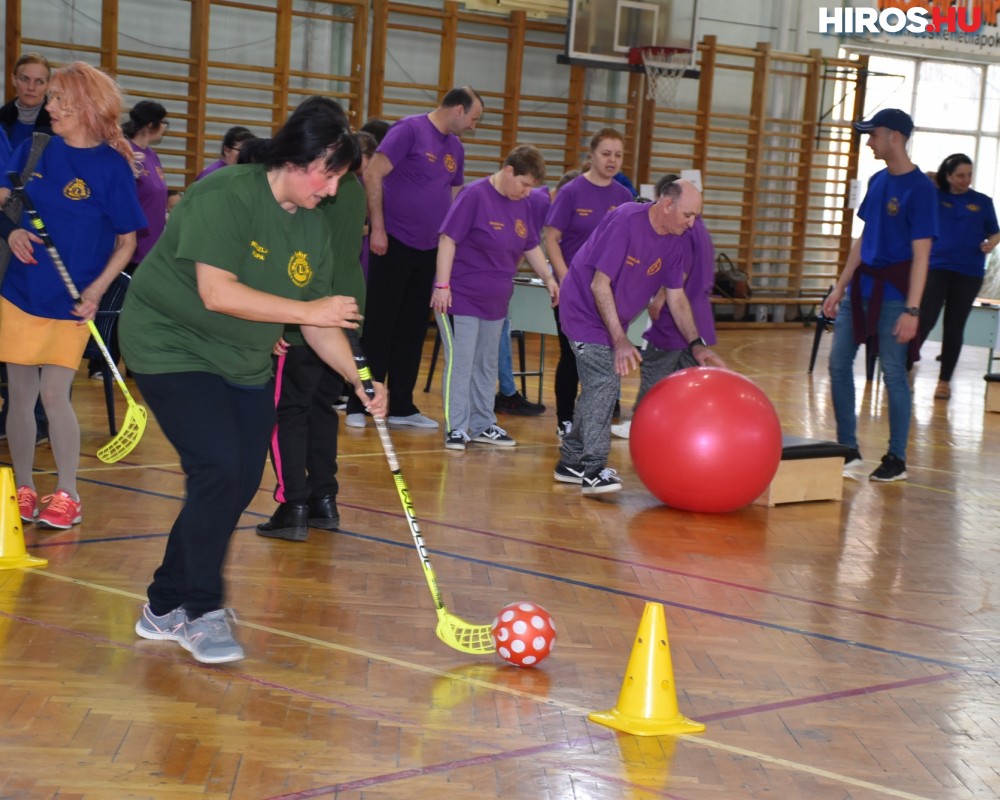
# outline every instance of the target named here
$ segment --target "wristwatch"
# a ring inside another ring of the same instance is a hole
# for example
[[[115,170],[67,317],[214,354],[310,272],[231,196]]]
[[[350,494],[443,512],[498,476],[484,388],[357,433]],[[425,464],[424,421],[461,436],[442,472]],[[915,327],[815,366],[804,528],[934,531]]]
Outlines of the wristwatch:
[[[920,313],[920,307],[905,307],[905,313],[915,317],[919,317]]]
[[[705,347],[709,347],[703,337],[698,337],[688,343],[688,348],[689,350],[698,345]]]

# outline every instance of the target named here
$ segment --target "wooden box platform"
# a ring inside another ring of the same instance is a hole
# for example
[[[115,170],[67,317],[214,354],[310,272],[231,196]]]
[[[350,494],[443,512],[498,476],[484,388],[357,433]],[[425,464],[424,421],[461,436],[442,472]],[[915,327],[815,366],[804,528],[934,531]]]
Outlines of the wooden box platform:
[[[994,373],[983,376],[987,384],[986,393],[985,410],[988,412],[1000,412],[1000,374]]]
[[[833,442],[807,439],[795,436],[784,435],[782,455],[778,470],[769,487],[754,503],[760,505],[773,506],[781,504],[825,500],[841,500],[843,489],[843,471],[845,458],[849,452],[849,448]]]

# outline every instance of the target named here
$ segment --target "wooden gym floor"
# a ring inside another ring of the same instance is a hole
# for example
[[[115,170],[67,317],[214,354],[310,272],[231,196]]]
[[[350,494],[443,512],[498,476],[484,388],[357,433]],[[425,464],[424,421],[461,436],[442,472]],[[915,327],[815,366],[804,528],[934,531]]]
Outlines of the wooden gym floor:
[[[228,666],[201,666],[176,644],[137,639],[133,626],[184,490],[176,456],[152,423],[140,446],[123,464],[104,466],[92,454],[108,439],[100,386],[81,375],[73,391],[84,431],[83,524],[64,534],[26,530],[27,552],[50,559],[47,569],[0,571],[0,799],[239,798],[618,798],[835,800],[1000,798],[1000,522],[1000,414],[983,414],[986,350],[965,349],[950,402],[933,401],[938,345],[930,343],[915,373],[915,410],[908,483],[885,485],[847,479],[844,500],[701,516],[660,507],[635,479],[624,441],[613,444],[612,463],[624,476],[626,490],[608,500],[583,499],[576,488],[550,480],[557,453],[553,407],[542,418],[501,418],[520,444],[510,452],[474,445],[464,454],[443,450],[441,432],[392,432],[448,608],[472,622],[487,622],[508,602],[526,598],[546,606],[560,627],[557,649],[539,669],[517,670],[492,657],[465,657],[434,638],[435,613],[374,428],[340,435],[341,532],[312,531],[306,544],[262,539],[252,529],[273,510],[270,467],[233,540],[227,577],[248,659]],[[805,375],[812,329],[723,331],[719,351],[772,397],[787,432],[817,438],[833,437],[825,342],[815,376]],[[645,601],[664,604],[680,712],[707,725],[704,735],[635,738],[586,721],[588,712],[614,707]],[[865,476],[883,454],[888,428],[882,389],[871,386],[859,399]],[[39,489],[52,491],[51,450],[39,448]],[[417,400],[428,415],[442,418],[436,391]],[[551,404],[552,339],[544,399]],[[626,406],[636,390],[634,378],[625,385]]]

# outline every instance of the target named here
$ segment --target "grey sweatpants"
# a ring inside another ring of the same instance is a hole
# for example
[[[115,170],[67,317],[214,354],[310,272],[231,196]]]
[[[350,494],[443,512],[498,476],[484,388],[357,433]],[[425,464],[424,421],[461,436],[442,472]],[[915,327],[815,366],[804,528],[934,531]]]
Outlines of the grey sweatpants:
[[[568,465],[577,467],[581,464],[587,473],[593,473],[607,466],[607,460],[610,450],[610,432],[614,407],[620,391],[620,379],[615,372],[613,348],[602,345],[571,341],[571,347],[576,360],[580,384],[580,394],[575,406],[572,430],[562,439],[561,458]]]
[[[445,315],[435,312],[435,317],[441,336],[445,360],[445,369],[442,385],[446,432],[461,430],[473,439],[498,421],[494,412],[495,393],[498,370],[498,349],[504,319],[492,321],[461,315]]]
[[[643,358],[640,370],[640,385],[636,401],[636,407],[648,391],[661,380],[676,371],[692,366],[698,366],[689,349],[671,350],[663,350],[648,342],[642,354]]]

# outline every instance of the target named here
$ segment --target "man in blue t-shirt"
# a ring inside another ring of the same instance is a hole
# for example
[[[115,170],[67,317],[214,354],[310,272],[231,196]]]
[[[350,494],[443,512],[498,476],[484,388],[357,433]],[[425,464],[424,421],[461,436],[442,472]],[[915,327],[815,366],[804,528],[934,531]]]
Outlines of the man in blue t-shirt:
[[[855,130],[868,134],[867,144],[886,167],[871,178],[858,215],[866,223],[861,237],[854,242],[841,276],[823,304],[824,316],[835,319],[834,338],[829,364],[838,442],[852,449],[844,464],[851,467],[862,463],[857,439],[853,363],[859,345],[872,337],[877,348],[888,394],[890,431],[888,451],[869,479],[877,481],[894,481],[907,479],[905,459],[911,414],[911,394],[907,371],[907,354],[918,333],[920,303],[926,281],[931,245],[938,234],[937,195],[934,185],[910,159],[905,149],[914,124],[909,115],[900,109],[882,109],[868,121],[854,122]]]

